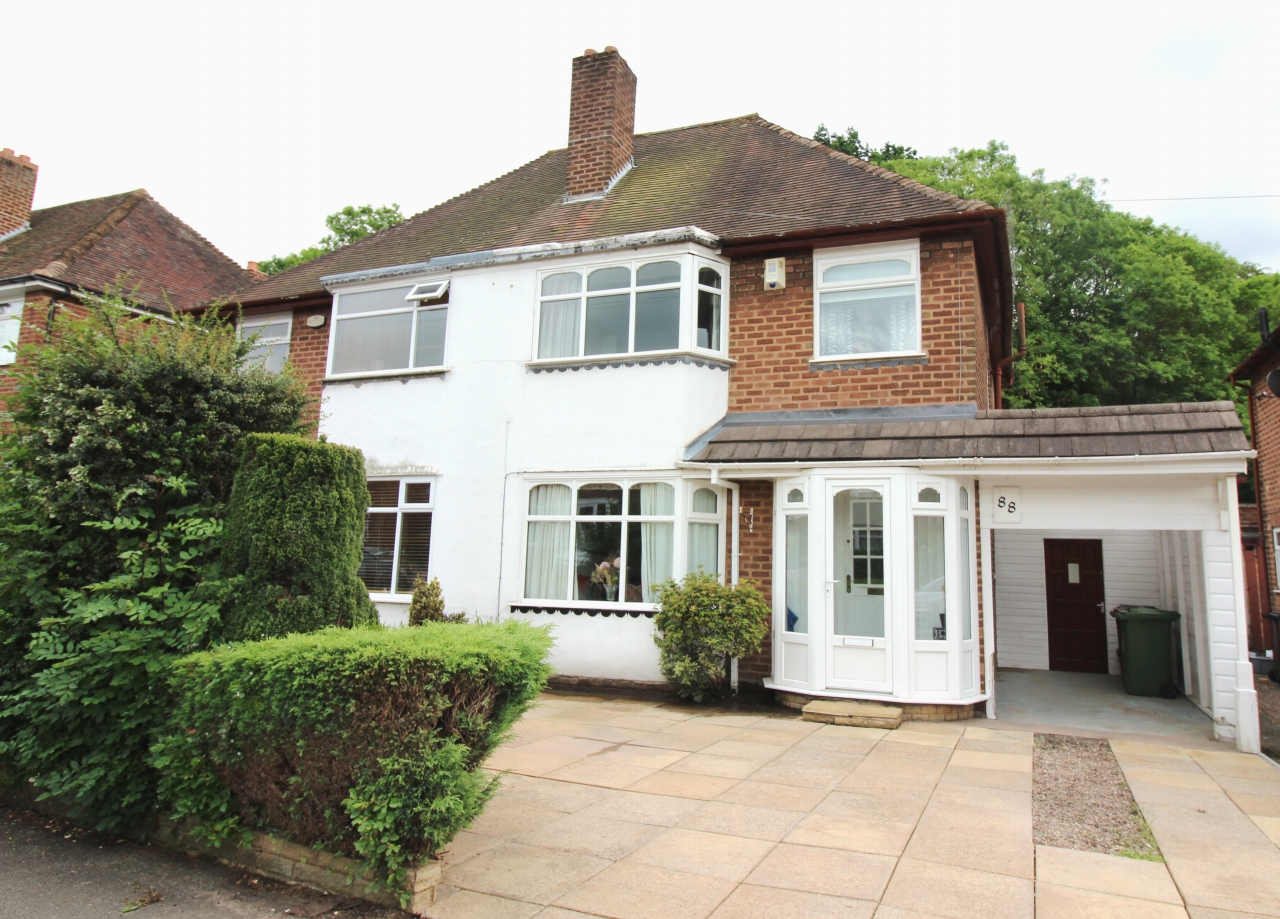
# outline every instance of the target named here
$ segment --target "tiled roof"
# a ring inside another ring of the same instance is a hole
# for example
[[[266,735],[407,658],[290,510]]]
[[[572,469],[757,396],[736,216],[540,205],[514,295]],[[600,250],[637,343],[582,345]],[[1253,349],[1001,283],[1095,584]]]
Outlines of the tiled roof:
[[[100,292],[125,274],[129,288],[137,287],[135,298],[148,305],[164,308],[166,299],[175,306],[191,306],[224,296],[245,285],[251,276],[141,189],[130,192],[32,211],[29,229],[0,242],[0,278],[35,275]]]
[[[932,418],[927,408],[898,416],[853,410],[843,414],[794,412],[767,418],[731,414],[696,443],[693,461],[737,463],[766,462],[935,459],[944,458],[1108,457],[1229,452],[1250,449],[1232,402],[1223,402],[1012,410],[974,411],[957,418],[959,406],[940,406]]]
[[[260,283],[238,295],[244,303],[319,292],[321,276],[421,262],[434,257],[545,242],[566,242],[695,225],[725,240],[740,241],[808,230],[869,226],[985,210],[989,205],[952,196],[839,152],[752,115],[720,122],[635,136],[634,166],[603,199],[565,204],[567,150],[554,150],[514,171],[373,236]]]

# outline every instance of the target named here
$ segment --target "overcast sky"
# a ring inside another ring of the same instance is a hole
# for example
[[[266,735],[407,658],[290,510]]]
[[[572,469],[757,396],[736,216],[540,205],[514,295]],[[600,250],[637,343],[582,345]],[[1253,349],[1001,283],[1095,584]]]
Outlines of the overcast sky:
[[[260,3],[16,3],[3,14],[10,43],[0,142],[40,165],[37,208],[142,187],[241,264],[310,245],[324,235],[323,216],[348,204],[396,204],[412,215],[566,143],[571,59],[588,47],[617,46],[638,76],[637,131],[653,131],[755,112],[800,134],[854,126],[874,145],[889,140],[932,154],[1004,140],[1027,171],[1095,176],[1118,207],[1177,225],[1271,271],[1280,269],[1280,52],[1280,4],[1178,3],[809,3],[803,2],[595,3]],[[1195,201],[1121,201],[1136,199],[1277,195]]]

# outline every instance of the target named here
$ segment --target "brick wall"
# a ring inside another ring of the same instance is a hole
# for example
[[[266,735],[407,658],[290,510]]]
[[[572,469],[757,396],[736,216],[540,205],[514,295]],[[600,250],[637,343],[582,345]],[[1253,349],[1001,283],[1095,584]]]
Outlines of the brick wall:
[[[1273,355],[1253,373],[1252,387],[1255,417],[1251,419],[1255,448],[1257,452],[1256,473],[1262,519],[1260,538],[1264,548],[1269,591],[1277,588],[1277,564],[1271,532],[1273,527],[1280,526],[1280,399],[1273,396],[1267,388],[1265,380],[1271,370],[1280,369],[1280,355]],[[1268,594],[1268,600],[1273,602],[1274,594]]]
[[[290,340],[290,359],[298,375],[306,386],[308,394],[314,402],[306,417],[307,421],[313,422],[318,421],[321,409],[320,404],[326,367],[329,336],[332,323],[331,311],[332,303],[330,298],[326,297],[290,307],[277,305],[244,310],[243,317],[247,320],[253,317],[288,312],[293,317]],[[310,328],[307,324],[308,318],[315,315],[325,316],[325,323],[318,328]]]
[[[59,319],[66,317],[83,318],[89,314],[87,308],[77,302],[57,300],[47,294],[29,293],[24,304],[18,343],[19,347],[43,343],[50,325],[50,305],[56,302],[53,317],[52,331],[56,338]],[[19,363],[0,366],[0,412],[7,408],[7,397],[16,390],[16,382],[12,373]]]
[[[636,77],[616,49],[608,48],[605,52],[585,54],[573,60],[569,132],[567,194],[573,196],[602,192],[633,156]]]
[[[740,579],[754,581],[772,606],[772,558],[774,485],[772,481],[746,480],[740,483],[739,544],[740,548],[739,565]],[[739,662],[739,683],[759,683],[772,673],[772,624],[760,652]]]
[[[38,168],[27,156],[16,156],[13,150],[5,147],[0,153],[0,237],[23,228],[29,221],[34,197]]]
[[[770,253],[786,257],[786,288],[772,291],[763,289],[763,256],[735,259],[731,271],[731,356],[737,361],[730,378],[729,411],[766,411],[975,401],[984,410],[992,402],[990,361],[978,290],[974,248],[969,236],[959,234],[921,239],[922,340],[929,364],[857,370],[810,370],[814,337],[813,256],[809,250]]]

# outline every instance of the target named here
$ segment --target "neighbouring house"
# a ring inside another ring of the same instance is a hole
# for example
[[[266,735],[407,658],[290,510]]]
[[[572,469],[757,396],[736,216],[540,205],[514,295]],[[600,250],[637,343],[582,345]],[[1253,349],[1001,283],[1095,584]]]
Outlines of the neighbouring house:
[[[0,403],[13,386],[13,379],[3,370],[17,359],[11,346],[39,342],[51,335],[59,315],[85,315],[80,292],[100,293],[120,282],[139,309],[164,315],[172,308],[192,307],[242,288],[261,275],[242,269],[142,190],[32,210],[38,169],[29,159],[7,148],[0,150]]]
[[[1182,684],[1221,737],[1257,749],[1257,708],[1248,662],[1236,478],[1252,453],[1230,403],[1003,411],[999,394],[1014,357],[1015,308],[1005,212],[986,203],[954,197],[798,136],[755,115],[635,136],[635,75],[614,48],[573,60],[568,146],[378,234],[240,292],[246,329],[268,330],[272,361],[291,357],[325,399],[319,431],[366,454],[371,499],[361,573],[385,621],[402,623],[415,577],[439,576],[452,609],[555,626],[554,666],[577,683],[649,685],[661,679],[652,625],[654,584],[696,569],[759,582],[774,606],[773,631],[762,655],[739,663],[739,676],[791,701],[822,697],[894,701],[915,717],[952,718],[999,712],[995,667],[1117,672],[1113,606],[1133,602],[1181,610]]]

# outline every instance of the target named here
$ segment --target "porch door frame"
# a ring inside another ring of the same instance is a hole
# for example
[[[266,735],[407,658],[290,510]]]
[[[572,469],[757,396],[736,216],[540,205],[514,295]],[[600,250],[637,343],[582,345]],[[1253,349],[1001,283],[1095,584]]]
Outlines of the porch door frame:
[[[1072,538],[1044,537],[1047,645],[1050,671],[1079,672],[1105,674],[1109,673],[1109,659],[1107,643],[1105,560],[1103,540],[1098,538]],[[1097,638],[1093,641],[1095,657],[1078,659],[1092,666],[1062,666],[1062,662],[1077,659],[1066,657],[1068,651],[1061,637],[1055,643],[1055,600],[1060,631],[1073,631],[1073,625],[1061,621],[1063,617],[1069,615],[1072,605],[1078,605],[1080,615],[1097,616]],[[1065,556],[1061,559],[1060,583],[1055,584],[1053,552],[1066,552],[1065,547],[1071,544],[1090,547],[1088,552],[1080,551],[1077,576],[1082,596],[1088,588],[1100,599],[1096,601],[1096,612],[1092,611],[1095,603],[1092,599],[1067,597],[1060,592],[1064,587],[1069,594],[1070,563]],[[1087,557],[1096,553],[1096,585],[1085,577],[1091,573],[1085,566]]]

